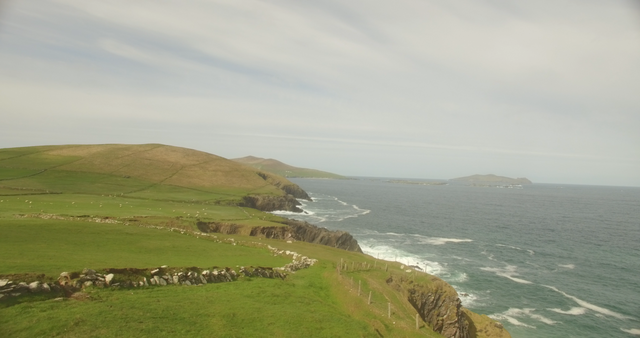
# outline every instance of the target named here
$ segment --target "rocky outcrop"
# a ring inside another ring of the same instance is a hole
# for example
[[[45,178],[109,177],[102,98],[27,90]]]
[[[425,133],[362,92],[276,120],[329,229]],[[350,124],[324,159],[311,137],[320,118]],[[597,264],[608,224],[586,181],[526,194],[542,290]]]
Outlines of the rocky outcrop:
[[[469,332],[469,325],[460,300],[455,290],[445,282],[436,277],[431,276],[431,282],[427,284],[423,284],[415,283],[404,276],[391,276],[387,281],[388,284],[403,292],[410,304],[412,305],[424,322],[428,324],[434,331],[439,333],[448,338],[473,338]]]
[[[197,225],[200,231],[205,233],[212,232],[227,234],[235,234],[257,236],[273,239],[295,240],[324,245],[342,249],[349,251],[362,252],[357,242],[348,232],[340,231],[332,231],[325,228],[320,228],[306,222],[291,220],[287,220],[283,223],[287,226],[257,227],[252,227],[239,225],[230,223],[210,222],[198,222]]]
[[[311,243],[314,243],[329,246],[342,249],[349,251],[353,251],[362,253],[362,251],[356,240],[352,236],[351,234],[345,231],[336,230],[336,231],[329,230],[325,228],[321,228],[306,222],[293,220],[285,220],[284,224],[288,225],[292,232],[293,239]]]
[[[265,195],[250,195],[243,197],[240,206],[252,208],[266,212],[278,210],[283,210],[295,212],[302,212],[302,210],[298,207],[300,204],[294,196],[290,195],[281,196]]]
[[[309,195],[302,189],[297,185],[295,184],[290,184],[286,185],[282,185],[280,188],[286,193],[298,199],[304,199],[310,201],[311,199]]]
[[[308,194],[301,188],[297,185],[283,178],[275,177],[271,174],[261,171],[257,171],[258,176],[259,176],[270,184],[282,190],[287,194],[299,199],[311,200]]]

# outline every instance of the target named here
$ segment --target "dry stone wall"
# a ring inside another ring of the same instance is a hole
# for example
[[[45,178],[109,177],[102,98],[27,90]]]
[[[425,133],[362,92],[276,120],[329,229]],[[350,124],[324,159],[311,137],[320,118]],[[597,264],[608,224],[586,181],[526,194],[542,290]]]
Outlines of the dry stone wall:
[[[79,272],[62,272],[56,281],[47,283],[42,281],[14,281],[7,279],[0,279],[0,301],[13,297],[35,293],[63,292],[68,295],[74,292],[91,287],[100,287],[131,288],[155,286],[180,285],[188,286],[215,283],[232,282],[242,278],[250,277],[267,278],[276,278],[285,279],[289,273],[293,273],[298,270],[313,266],[318,260],[304,256],[292,251],[282,250],[269,246],[267,248],[275,255],[291,256],[292,262],[278,268],[264,267],[245,267],[241,266],[236,269],[228,267],[223,268],[215,267],[208,269],[203,269],[195,267],[183,268],[176,268],[165,266],[149,269],[125,268],[106,269],[99,272],[92,269],[86,268]]]

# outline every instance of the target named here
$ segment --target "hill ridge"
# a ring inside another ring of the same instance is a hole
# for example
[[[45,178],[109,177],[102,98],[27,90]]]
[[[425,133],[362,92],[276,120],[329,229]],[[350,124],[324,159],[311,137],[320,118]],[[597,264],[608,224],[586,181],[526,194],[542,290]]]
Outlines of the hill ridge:
[[[270,158],[263,158],[250,155],[245,157],[230,159],[233,161],[261,170],[285,177],[290,178],[319,178],[342,179],[348,179],[344,176],[319,170],[292,166],[276,159]]]

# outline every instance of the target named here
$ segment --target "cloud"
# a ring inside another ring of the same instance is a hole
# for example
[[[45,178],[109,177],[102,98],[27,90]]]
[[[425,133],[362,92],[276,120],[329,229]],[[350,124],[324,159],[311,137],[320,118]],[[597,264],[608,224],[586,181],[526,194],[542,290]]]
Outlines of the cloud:
[[[95,132],[82,134],[83,127],[104,128],[114,142],[140,141],[145,134],[155,142],[175,143],[181,136],[192,147],[216,153],[238,151],[234,156],[272,151],[288,142],[313,147],[326,156],[343,151],[378,151],[378,156],[398,157],[398,166],[412,167],[410,152],[438,160],[438,174],[474,166],[510,176],[509,170],[526,171],[525,164],[551,181],[563,180],[578,170],[593,170],[586,181],[603,184],[623,173],[622,181],[640,185],[640,103],[636,97],[640,90],[638,11],[632,11],[629,2],[565,1],[562,5],[536,2],[336,1],[101,1],[74,0],[15,2],[4,8],[0,17],[0,109],[9,112],[4,125],[40,130],[38,124],[26,121],[73,120],[78,127],[77,143],[99,142]],[[292,146],[286,146],[292,155],[313,162],[312,155]],[[6,145],[28,144],[32,139],[14,134]],[[126,126],[123,130],[152,130],[133,136],[125,131],[118,135],[118,126]],[[354,173],[372,167],[364,162],[352,164]],[[221,149],[207,146],[207,134],[216,144],[231,144]],[[585,162],[602,162],[592,169],[584,169]],[[170,137],[161,130],[181,130]],[[433,176],[416,170],[411,176]],[[240,136],[252,142],[238,142]]]

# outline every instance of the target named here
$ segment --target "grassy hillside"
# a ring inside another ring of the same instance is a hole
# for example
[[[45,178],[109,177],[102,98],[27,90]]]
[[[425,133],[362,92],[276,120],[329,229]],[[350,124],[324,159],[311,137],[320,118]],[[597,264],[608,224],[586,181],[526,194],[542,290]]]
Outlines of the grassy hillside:
[[[218,156],[189,149],[156,144],[143,145],[81,145],[14,148],[0,150],[0,194],[43,193],[62,193],[103,194],[154,199],[163,198],[180,201],[189,201],[193,200],[209,202],[237,199],[242,196],[250,194],[282,195],[283,193],[276,185],[257,174],[259,172]],[[270,176],[275,180],[285,184],[284,179]]]
[[[309,243],[223,234],[207,235],[199,233],[196,221],[222,222],[248,226],[281,226],[279,217],[253,209],[228,204],[247,193],[282,194],[280,190],[251,169],[213,155],[186,149],[157,145],[104,145],[100,146],[62,146],[0,149],[0,285],[8,281],[55,281],[61,272],[79,272],[86,267],[102,273],[115,269],[152,269],[163,265],[183,269],[246,266],[280,267],[292,261],[291,255],[273,253],[268,246],[299,253],[318,260],[312,267],[292,273],[285,280],[241,276],[236,282],[183,286],[177,285],[130,288],[99,288],[89,286],[71,295],[61,292],[24,294],[18,297],[0,295],[0,337],[111,337],[146,336],[287,337],[441,337],[422,321],[416,329],[415,311],[401,290],[386,282],[392,277],[426,285],[441,282],[425,274],[408,272],[399,263],[383,262],[362,254]],[[282,179],[272,176],[271,182]]]
[[[254,168],[272,173],[280,176],[294,178],[319,178],[342,179],[347,179],[347,177],[336,174],[313,169],[295,167],[284,163],[274,159],[267,159],[251,156],[233,159],[231,160],[250,166]]]

